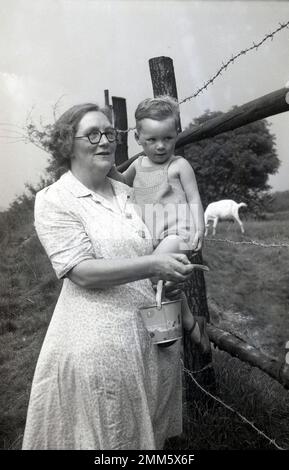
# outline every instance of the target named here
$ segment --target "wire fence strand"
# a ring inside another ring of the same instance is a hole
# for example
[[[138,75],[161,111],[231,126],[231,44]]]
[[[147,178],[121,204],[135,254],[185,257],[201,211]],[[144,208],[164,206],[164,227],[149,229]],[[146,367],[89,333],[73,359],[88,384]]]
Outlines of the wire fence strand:
[[[266,248],[285,248],[283,247],[289,248],[289,244],[285,243],[274,243],[268,244],[256,241],[257,240],[241,241],[236,241],[228,239],[212,238],[206,238],[205,241],[214,242],[227,243],[237,245],[251,245]]]
[[[284,29],[289,27],[289,21],[288,21],[284,23],[279,23],[279,26],[271,33],[267,33],[263,38],[263,39],[256,43],[254,42],[250,47],[243,49],[234,55],[232,55],[230,59],[225,62],[226,63],[222,62],[222,65],[214,75],[204,83],[202,87],[198,88],[194,93],[183,99],[179,102],[179,106],[180,105],[195,98],[204,91],[207,90],[208,86],[212,85],[218,77],[222,75],[222,72],[226,71],[229,66],[233,64],[240,57],[245,55],[253,50],[257,51],[259,47],[261,47],[264,43],[270,39],[273,40],[275,35]],[[117,130],[121,133],[128,133],[133,130],[135,130],[135,127],[130,127],[125,130]]]
[[[194,383],[201,391],[214,400],[233,413],[234,413],[243,421],[250,426],[260,435],[266,439],[270,444],[275,446],[278,450],[288,450],[278,445],[275,440],[266,435],[263,431],[258,428],[254,423],[249,420],[236,410],[222,401],[220,398],[215,396],[198,383],[194,376],[192,375],[196,373],[197,372],[192,372],[187,369],[183,366],[183,369],[186,374],[188,374],[191,379]]]
[[[236,54],[231,57],[227,62],[223,63],[219,69],[210,79],[205,82],[203,86],[196,91],[196,92],[180,101],[179,104],[182,104],[196,97],[205,90],[206,90],[209,85],[212,85],[215,80],[221,75],[224,70],[225,72],[229,65],[234,64],[235,60],[253,50],[257,50],[262,45],[269,39],[273,40],[274,36],[282,30],[289,27],[289,20],[285,23],[279,23],[279,27],[277,28],[271,33],[266,34],[263,39],[256,43],[254,42],[252,46],[242,50]]]
[[[253,42],[253,45],[247,48],[243,49],[236,54],[231,56],[231,58],[224,63],[222,61],[222,65],[216,73],[209,79],[205,82],[203,86],[197,89],[194,93],[183,99],[179,102],[179,106],[180,105],[196,97],[205,90],[207,90],[208,86],[212,85],[217,78],[222,75],[222,72],[226,71],[229,66],[233,64],[240,57],[247,54],[253,50],[258,50],[264,43],[270,39],[273,40],[274,36],[282,30],[289,27],[289,20],[285,23],[279,23],[279,27],[276,28],[272,33],[268,33],[257,43]],[[120,134],[125,134],[135,130],[137,128],[135,127],[129,127],[124,130],[117,129]],[[55,106],[54,113],[59,101],[59,99]],[[4,125],[12,125],[10,123]],[[0,123],[0,127],[1,125],[4,123]]]

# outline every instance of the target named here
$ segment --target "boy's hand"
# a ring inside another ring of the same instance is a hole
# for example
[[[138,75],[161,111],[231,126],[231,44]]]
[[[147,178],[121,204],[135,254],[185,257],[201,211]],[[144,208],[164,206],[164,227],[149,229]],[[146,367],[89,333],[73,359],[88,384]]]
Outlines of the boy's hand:
[[[203,242],[204,236],[204,232],[196,232],[192,245],[192,251],[196,251],[196,252],[201,250]]]
[[[177,283],[170,281],[165,281],[164,285],[165,289],[165,297],[166,297],[170,300],[174,300],[179,298],[181,292],[184,288],[185,284],[184,282]]]

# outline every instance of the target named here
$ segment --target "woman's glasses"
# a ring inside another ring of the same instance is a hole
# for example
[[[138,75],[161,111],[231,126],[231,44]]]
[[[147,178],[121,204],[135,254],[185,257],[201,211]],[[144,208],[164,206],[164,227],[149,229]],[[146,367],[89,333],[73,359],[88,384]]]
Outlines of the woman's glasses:
[[[111,143],[115,142],[117,138],[118,132],[114,129],[109,129],[108,131],[102,132],[98,130],[95,130],[91,132],[87,135],[79,136],[75,136],[75,139],[80,139],[87,138],[91,144],[99,144],[103,135],[105,135],[108,141]]]

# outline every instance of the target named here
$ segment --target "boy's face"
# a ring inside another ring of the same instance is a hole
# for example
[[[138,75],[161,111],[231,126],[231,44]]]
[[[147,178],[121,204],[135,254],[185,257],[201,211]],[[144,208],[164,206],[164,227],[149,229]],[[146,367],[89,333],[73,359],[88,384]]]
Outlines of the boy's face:
[[[163,163],[169,159],[174,153],[175,145],[177,137],[176,122],[172,116],[161,121],[147,118],[141,120],[139,132],[135,134],[136,141],[142,146],[145,153],[152,162],[156,163]]]

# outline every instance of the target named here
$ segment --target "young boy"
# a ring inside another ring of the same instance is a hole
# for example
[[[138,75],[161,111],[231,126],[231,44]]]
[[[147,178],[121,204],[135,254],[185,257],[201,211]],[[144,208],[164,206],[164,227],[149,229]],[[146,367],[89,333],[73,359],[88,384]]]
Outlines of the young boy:
[[[178,133],[179,121],[179,106],[176,100],[168,96],[164,96],[154,99],[146,99],[139,104],[135,112],[136,124],[135,139],[143,148],[145,155],[134,161],[125,172],[120,174],[114,166],[108,176],[117,179],[134,188],[136,202],[141,208],[142,216],[152,235],[155,253],[182,253],[190,254],[191,250],[200,251],[204,234],[204,215],[197,184],[193,169],[185,158],[174,155],[175,145]],[[199,326],[189,308],[185,294],[182,292],[182,313],[184,329],[189,332],[193,341],[201,346],[204,351],[209,350],[209,341],[205,331],[202,337]],[[207,270],[206,266],[199,269]]]

